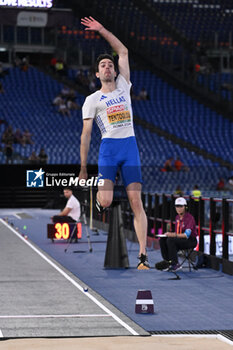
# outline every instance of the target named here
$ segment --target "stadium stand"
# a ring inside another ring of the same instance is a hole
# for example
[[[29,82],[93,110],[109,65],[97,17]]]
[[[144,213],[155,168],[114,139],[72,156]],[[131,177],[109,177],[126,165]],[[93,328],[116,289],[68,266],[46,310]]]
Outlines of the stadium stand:
[[[215,39],[215,32],[217,35],[221,47],[229,46],[229,34],[232,30],[232,18],[233,12],[232,3],[226,0],[220,1],[206,1],[201,0],[195,1],[174,1],[154,0],[150,0],[150,5],[154,7],[159,13],[165,19],[186,37],[196,42],[197,43],[204,42],[206,46],[213,46]],[[218,31],[220,27],[222,31]]]
[[[143,49],[145,42],[152,55],[157,55],[159,50],[165,61],[168,64],[172,63],[179,66],[181,63],[183,50],[182,46],[178,45],[178,42],[151,21],[141,12],[129,2],[119,1],[116,10],[119,14],[120,22],[124,20],[124,26],[126,29],[126,33],[129,33],[130,38],[137,40],[137,49]],[[78,47],[82,50],[86,60],[92,57],[94,52],[95,56],[97,56],[103,52],[111,52],[110,46],[99,35],[94,32],[85,32],[82,25],[80,25],[80,20],[76,20],[73,26],[68,27],[66,26],[60,26],[58,38],[60,44],[64,46],[71,45]],[[111,13],[112,6],[116,6],[111,1],[107,3],[107,9],[101,4],[99,4],[103,11]]]
[[[214,163],[178,145],[136,125],[135,130],[137,137],[141,159],[144,184],[144,190],[151,192],[155,191],[162,193],[169,193],[174,192],[179,183],[185,194],[190,194],[192,188],[195,183],[198,183],[201,189],[204,190],[204,194],[208,195],[210,191],[214,191],[219,178],[222,177],[226,179],[230,176],[230,172],[227,168],[221,167]],[[190,167],[190,171],[170,172],[162,172],[161,169],[163,167],[165,160],[170,156],[175,158],[180,156],[184,164],[188,165]],[[227,193],[228,197],[230,194],[228,191]]]
[[[232,162],[233,142],[232,136],[233,132],[233,123],[193,99],[189,96],[181,92],[154,75],[149,71],[135,71],[131,73],[131,78],[136,94],[140,87],[145,87],[150,96],[150,101],[135,101],[134,106],[134,113],[144,119],[153,124],[157,125],[162,129],[166,130],[175,135],[198,146],[198,147]]]
[[[18,144],[14,144],[14,151],[21,156],[15,162],[27,160],[33,150],[38,154],[41,147],[44,147],[50,164],[79,164],[79,146],[82,123],[81,110],[71,111],[71,118],[63,118],[52,105],[52,99],[62,90],[63,85],[35,68],[31,67],[26,73],[17,68],[12,68],[9,75],[5,77],[4,82],[5,94],[0,96],[1,105],[0,110],[1,115],[14,129],[18,128],[22,130],[28,129],[33,135],[34,144],[23,146]],[[213,125],[213,130],[220,126],[225,129],[226,138],[224,140],[224,145],[228,141],[230,146],[230,126],[227,121],[200,105],[187,96],[174,89],[147,71],[134,71],[131,77],[137,93],[145,86],[150,96],[150,101],[134,101],[133,106],[135,114],[175,134],[181,129],[182,133],[178,135],[186,140],[188,136],[198,144],[199,136],[195,139],[192,133],[192,128],[197,128],[203,132],[201,136],[205,142],[202,146],[210,145],[211,151],[215,150],[217,154],[230,156],[226,149],[221,153],[221,142],[211,141],[209,125]],[[179,182],[185,192],[190,191],[194,183],[198,182],[202,189],[207,191],[214,190],[220,177],[228,178],[230,174],[229,170],[221,167],[217,164],[182,147],[139,126],[135,125],[142,162],[144,177],[144,187],[152,192],[158,188],[162,191],[174,191]],[[167,173],[162,173],[161,169],[166,159],[171,156],[175,158],[179,156],[185,164],[191,168],[191,172]],[[100,140],[99,131],[94,123],[94,127],[88,163],[96,165]],[[203,114],[209,121],[207,133],[201,123]],[[81,106],[85,97],[77,93],[77,101]],[[6,162],[4,154],[0,153],[0,163]],[[215,118],[220,124],[213,124]],[[5,126],[0,126],[2,132]],[[182,128],[176,127],[181,123]]]
[[[219,72],[207,75],[201,74],[198,75],[198,82],[203,85],[207,86],[211,91],[214,91],[220,94],[225,100],[232,101],[233,83],[232,74],[228,73],[222,73]]]
[[[48,76],[34,68],[31,67],[26,73],[17,68],[12,68],[9,75],[4,78],[4,84],[5,94],[0,95],[0,109],[1,117],[7,121],[15,129],[23,130],[27,129],[33,134],[32,138],[35,144],[31,145],[27,145],[24,147],[18,144],[14,144],[14,151],[19,154],[23,159],[27,159],[34,150],[37,154],[43,146],[49,157],[49,163],[75,163],[78,161],[77,156],[77,145],[81,131],[81,111],[71,111],[71,118],[64,118],[57,112],[52,104],[53,99],[61,90],[63,85],[52,79]],[[79,104],[83,103],[84,97],[77,94],[77,100]],[[5,161],[3,154],[1,154],[1,163]]]
[[[80,0],[77,6],[77,11],[85,12],[90,4],[93,15],[100,19],[105,25],[109,25],[109,29],[115,33],[117,32],[122,41],[125,42],[131,53],[137,55],[138,61],[141,60],[141,64],[150,65],[150,69],[160,70],[161,77],[165,77],[166,80],[170,78],[175,79],[177,83],[189,88],[195,96],[212,106],[221,113],[230,114],[233,108],[232,101],[228,102],[231,95],[227,91],[223,91],[222,95],[227,94],[228,99],[222,98],[219,92],[221,89],[221,82],[213,90],[206,84],[201,84],[201,80],[197,79],[197,75],[195,70],[196,66],[201,66],[207,63],[212,74],[220,68],[221,52],[213,52],[212,60],[206,57],[208,48],[213,49],[225,48],[227,52],[231,44],[231,28],[228,24],[223,31],[227,41],[225,41],[220,37],[219,28],[223,20],[229,23],[232,15],[232,3],[225,1],[221,2],[215,1],[158,0],[159,1],[120,0],[117,2],[109,0],[97,1]],[[204,40],[200,41],[198,36],[195,40],[188,35],[188,31],[194,32],[200,30],[200,36]],[[160,12],[160,7],[169,10],[169,19]],[[179,32],[179,27],[174,26],[176,19],[184,30]],[[191,9],[194,9],[193,22]],[[189,25],[195,21],[195,25]],[[188,8],[187,12],[189,16],[185,17]],[[214,35],[217,30],[217,36]]]

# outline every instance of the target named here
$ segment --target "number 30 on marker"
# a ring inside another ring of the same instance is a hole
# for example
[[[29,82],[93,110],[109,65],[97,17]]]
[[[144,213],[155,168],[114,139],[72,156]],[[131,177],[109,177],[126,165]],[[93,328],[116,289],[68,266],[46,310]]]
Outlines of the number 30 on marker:
[[[56,230],[55,235],[56,239],[68,239],[70,234],[70,228],[68,224],[66,223],[60,224],[62,223],[56,223],[55,228]]]

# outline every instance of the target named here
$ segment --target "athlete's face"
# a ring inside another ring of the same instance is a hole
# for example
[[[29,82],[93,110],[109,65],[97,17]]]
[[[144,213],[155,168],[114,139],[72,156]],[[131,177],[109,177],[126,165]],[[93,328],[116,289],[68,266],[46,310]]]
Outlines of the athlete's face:
[[[116,76],[116,74],[114,64],[112,61],[106,58],[106,59],[101,60],[98,67],[99,71],[96,74],[97,78],[99,78],[101,82],[113,82]]]

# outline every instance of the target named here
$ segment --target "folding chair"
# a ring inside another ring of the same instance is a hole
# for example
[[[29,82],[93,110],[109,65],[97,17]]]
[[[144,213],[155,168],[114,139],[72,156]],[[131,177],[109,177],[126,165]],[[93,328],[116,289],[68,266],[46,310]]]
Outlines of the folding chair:
[[[195,261],[193,259],[194,255],[196,257],[197,254],[195,250],[194,249],[196,248],[191,248],[187,249],[182,249],[181,251],[181,255],[183,258],[183,259],[180,263],[181,266],[185,268],[186,267],[190,270],[188,271],[191,272],[192,268],[195,270],[197,270],[198,269],[195,264]],[[188,262],[188,266],[184,266],[183,266],[186,261]]]

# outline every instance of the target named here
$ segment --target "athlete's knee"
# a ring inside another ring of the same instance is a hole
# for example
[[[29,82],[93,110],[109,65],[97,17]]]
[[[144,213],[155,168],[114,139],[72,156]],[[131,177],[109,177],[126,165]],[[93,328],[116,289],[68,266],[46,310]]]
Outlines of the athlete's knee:
[[[107,198],[103,198],[99,200],[101,201],[100,202],[101,206],[105,208],[110,206],[112,202],[112,199]]]
[[[136,212],[137,213],[142,211],[143,209],[141,198],[140,198],[136,196],[137,197],[131,197],[130,200],[130,204],[133,211],[134,212]]]
[[[111,193],[107,193],[103,191],[104,192],[98,192],[98,196],[97,196],[101,206],[105,208],[110,206],[112,202],[113,196]]]

